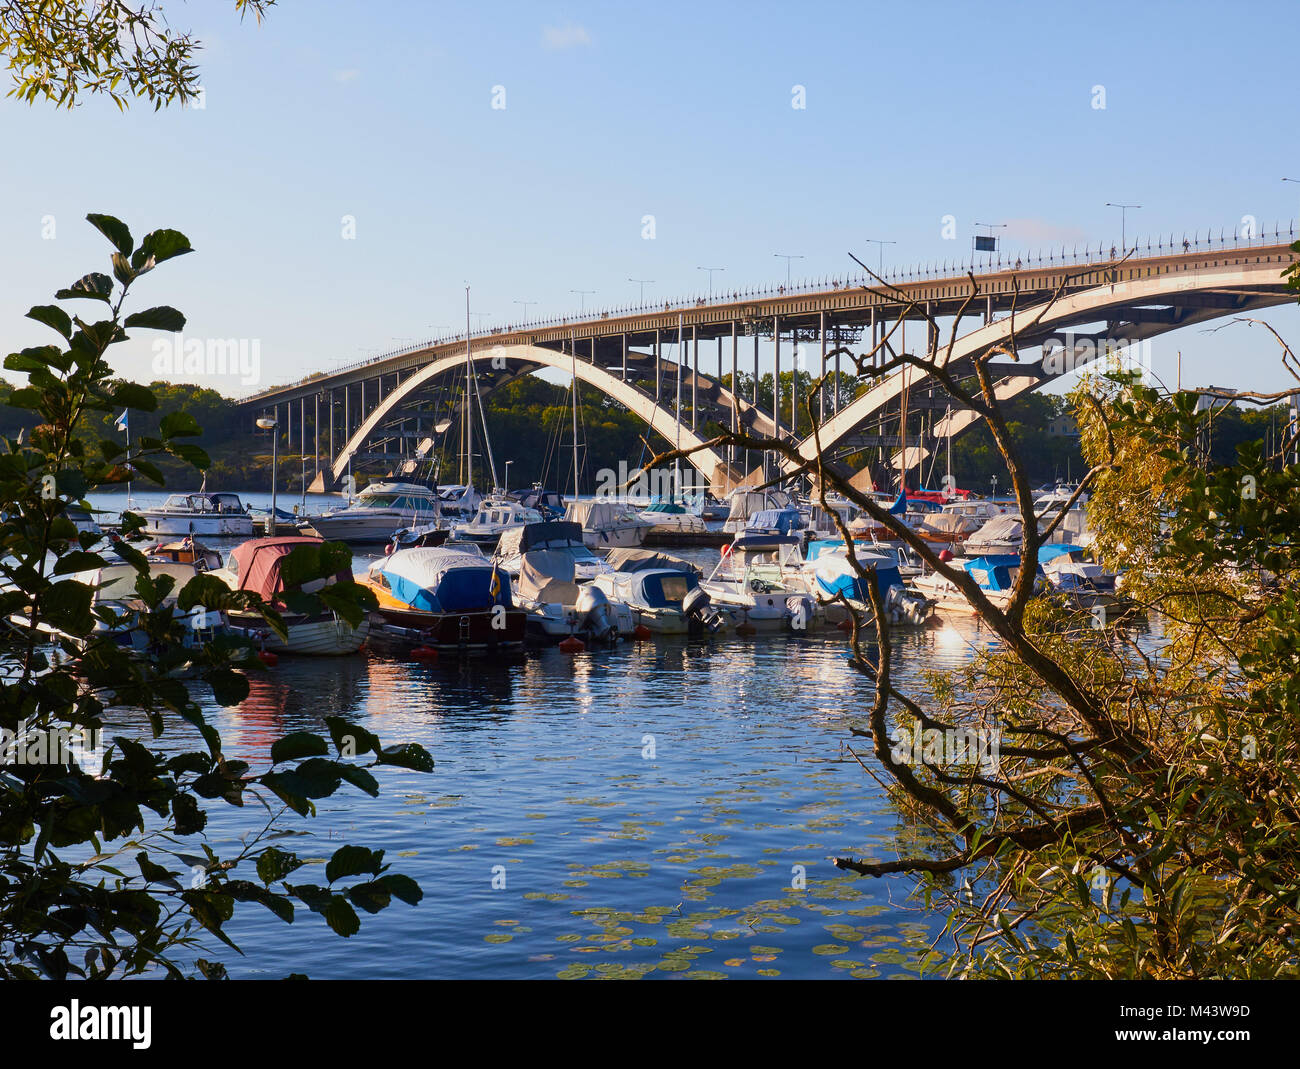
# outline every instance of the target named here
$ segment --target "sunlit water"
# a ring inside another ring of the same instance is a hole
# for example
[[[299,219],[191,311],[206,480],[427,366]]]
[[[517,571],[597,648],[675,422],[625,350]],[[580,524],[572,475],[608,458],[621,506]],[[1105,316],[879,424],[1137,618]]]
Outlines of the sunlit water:
[[[313,860],[291,879],[324,884],[323,861],[344,842],[385,849],[387,862],[420,883],[426,898],[415,908],[397,902],[378,915],[363,914],[361,933],[343,940],[303,906],[290,926],[254,904],[241,905],[229,929],[245,956],[216,951],[235,976],[365,977],[838,976],[912,975],[944,920],[909,900],[907,880],[863,878],[834,869],[831,856],[896,857],[900,819],[847,748],[870,749],[848,729],[864,722],[872,688],[847,662],[847,640],[833,630],[823,637],[646,642],[574,656],[547,649],[502,664],[483,659],[427,664],[367,657],[281,658],[277,666],[253,679],[249,699],[232,709],[206,702],[228,752],[264,770],[270,743],[293,730],[325,732],[323,717],[340,715],[377,733],[384,743],[419,742],[438,763],[432,775],[382,769],[377,800],[345,786],[308,820],[286,813],[280,824],[298,834],[278,844]],[[943,629],[900,633],[895,670],[905,681],[928,669],[958,666],[990,635],[960,621]],[[267,819],[258,805],[239,809],[209,801],[208,841],[224,856]],[[182,724],[163,739],[169,746],[196,747],[197,741]],[[145,731],[132,713],[119,713],[118,730]],[[706,565],[717,552],[687,553]]]

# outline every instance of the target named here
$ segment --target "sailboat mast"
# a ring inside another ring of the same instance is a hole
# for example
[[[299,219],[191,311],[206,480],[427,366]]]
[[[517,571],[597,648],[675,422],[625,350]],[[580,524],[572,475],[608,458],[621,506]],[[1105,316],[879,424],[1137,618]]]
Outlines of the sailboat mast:
[[[471,394],[473,383],[472,344],[470,333],[470,287],[466,284],[466,386],[464,404],[464,420],[465,462],[467,474],[465,485],[472,489],[473,480],[472,437],[472,417]]]
[[[579,493],[578,438],[578,377],[576,371],[576,343],[571,335],[570,342],[572,373],[572,399],[573,451],[574,486],[573,494],[576,501]]]

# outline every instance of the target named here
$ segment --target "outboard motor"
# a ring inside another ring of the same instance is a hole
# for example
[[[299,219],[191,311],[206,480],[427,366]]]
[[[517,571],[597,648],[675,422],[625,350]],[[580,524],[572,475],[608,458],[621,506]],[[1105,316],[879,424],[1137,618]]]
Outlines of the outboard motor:
[[[799,632],[807,631],[812,626],[815,608],[815,604],[812,598],[806,595],[791,595],[786,600],[786,607],[789,615],[788,622],[792,631]]]
[[[582,629],[587,631],[593,639],[610,643],[616,642],[618,635],[617,627],[610,615],[608,599],[602,590],[589,584],[581,588],[575,607],[575,611]]]
[[[717,633],[723,626],[724,622],[719,612],[712,608],[710,595],[700,587],[696,587],[688,592],[682,603],[682,611],[685,616],[699,621],[710,634]]]

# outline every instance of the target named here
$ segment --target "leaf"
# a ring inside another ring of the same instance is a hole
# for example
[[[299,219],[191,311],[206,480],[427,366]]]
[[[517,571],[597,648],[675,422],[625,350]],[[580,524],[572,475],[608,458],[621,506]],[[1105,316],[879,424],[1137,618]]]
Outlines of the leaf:
[[[359,788],[372,797],[377,797],[379,793],[379,786],[377,780],[366,769],[356,766],[339,763],[338,767],[343,779],[354,786]]]
[[[323,738],[310,732],[295,732],[281,738],[273,743],[271,749],[271,760],[273,764],[308,757],[322,756],[328,754],[328,746]]]
[[[257,866],[258,877],[267,885],[281,880],[302,866],[303,862],[294,854],[270,846],[258,857]]]
[[[178,231],[167,229],[160,229],[147,234],[141,243],[140,247],[132,257],[132,265],[138,270],[147,265],[151,266],[193,251],[188,239]]]
[[[176,410],[163,416],[160,422],[160,434],[163,439],[181,436],[195,436],[202,433],[199,424],[192,414],[183,410]]]
[[[332,883],[343,877],[367,874],[377,875],[382,868],[383,850],[373,851],[364,847],[346,845],[336,850],[327,864],[325,873],[327,882]]]
[[[367,752],[380,753],[380,740],[373,733],[340,717],[326,717],[325,721],[335,746],[341,757],[356,756]]]
[[[104,214],[91,213],[86,216],[87,221],[104,235],[123,256],[130,256],[133,250],[133,239],[127,226],[115,217]]]
[[[157,398],[149,388],[135,383],[128,382],[120,385],[115,389],[112,398],[114,406],[121,406],[147,412],[155,411],[157,407]]]
[[[410,905],[416,905],[423,899],[423,893],[418,884],[411,877],[401,874],[384,874],[379,879],[394,896]]]
[[[388,746],[377,754],[380,763],[409,769],[420,772],[433,772],[435,765],[433,759],[423,747],[415,743]]]
[[[186,323],[185,315],[170,306],[158,306],[129,315],[124,321],[123,325],[128,328],[138,327],[168,331],[180,331]]]
[[[26,317],[46,325],[57,331],[66,340],[70,340],[72,335],[72,324],[71,317],[61,308],[55,305],[38,305],[29,310]]]
[[[344,937],[349,937],[359,931],[360,923],[356,913],[343,895],[334,895],[324,911],[324,917],[331,928],[338,934]]]
[[[109,304],[113,288],[113,280],[107,275],[97,272],[92,272],[73,283],[70,287],[57,291],[55,297],[60,300],[77,298],[94,299]]]
[[[391,903],[391,894],[385,885],[380,881],[371,881],[351,887],[347,892],[347,896],[352,903],[369,913],[373,914],[381,911]]]

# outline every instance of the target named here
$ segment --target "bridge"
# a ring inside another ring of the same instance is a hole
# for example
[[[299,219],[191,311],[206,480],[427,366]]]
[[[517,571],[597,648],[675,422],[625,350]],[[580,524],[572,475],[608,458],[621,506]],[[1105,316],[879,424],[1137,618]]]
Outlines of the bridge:
[[[251,419],[272,414],[286,447],[316,458],[314,489],[334,489],[352,468],[378,464],[397,469],[423,455],[460,424],[465,408],[507,381],[548,368],[571,374],[631,411],[671,447],[698,448],[720,428],[783,438],[811,460],[820,445],[825,460],[841,466],[906,440],[909,470],[944,440],[973,426],[978,414],[962,408],[914,367],[864,379],[846,391],[839,348],[859,346],[866,351],[938,354],[955,335],[947,367],[958,378],[970,374],[975,356],[1014,340],[1017,358],[992,362],[998,396],[1006,400],[1042,386],[1079,363],[1119,346],[1141,343],[1166,332],[1295,300],[1281,273],[1294,262],[1295,226],[1256,236],[1182,239],[1130,247],[1127,254],[1101,248],[889,272],[880,281],[863,275],[561,318],[436,339],[246,397],[238,403]],[[698,449],[691,462],[716,494],[773,475],[772,462],[730,447]],[[816,439],[779,375],[794,368],[814,374],[835,373],[815,404]],[[759,406],[760,344],[768,349],[777,396],[771,412]],[[728,387],[740,381],[741,363],[753,376],[747,398]],[[475,368],[472,393],[466,363]],[[1020,355],[1041,348],[1037,359]]]

